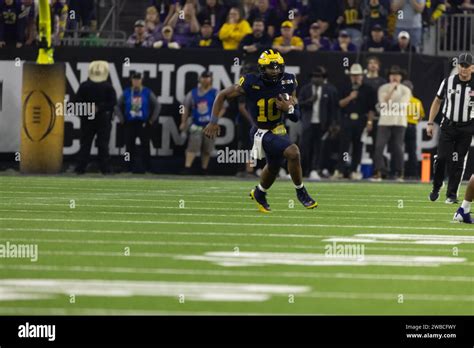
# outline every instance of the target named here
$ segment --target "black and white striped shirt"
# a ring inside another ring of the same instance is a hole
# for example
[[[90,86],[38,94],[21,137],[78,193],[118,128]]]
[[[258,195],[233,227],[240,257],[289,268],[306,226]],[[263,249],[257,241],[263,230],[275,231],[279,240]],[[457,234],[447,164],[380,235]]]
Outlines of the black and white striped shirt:
[[[470,81],[461,81],[458,74],[456,74],[448,77],[443,80],[438,90],[437,95],[438,98],[444,100],[444,105],[442,111],[444,117],[453,122],[467,122],[474,118],[474,74]]]

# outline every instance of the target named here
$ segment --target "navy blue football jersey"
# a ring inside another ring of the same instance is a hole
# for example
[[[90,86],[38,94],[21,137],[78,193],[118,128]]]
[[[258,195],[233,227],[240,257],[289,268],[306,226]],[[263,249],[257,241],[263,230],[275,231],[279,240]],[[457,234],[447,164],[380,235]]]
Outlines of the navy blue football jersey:
[[[291,96],[296,89],[297,85],[297,81],[294,74],[284,73],[282,79],[276,84],[269,85],[264,83],[258,74],[247,74],[241,77],[238,84],[244,89],[246,96],[246,103],[249,113],[255,121],[259,128],[266,129],[271,129],[279,124],[283,123],[283,111],[277,109],[275,102],[279,94],[287,93]]]

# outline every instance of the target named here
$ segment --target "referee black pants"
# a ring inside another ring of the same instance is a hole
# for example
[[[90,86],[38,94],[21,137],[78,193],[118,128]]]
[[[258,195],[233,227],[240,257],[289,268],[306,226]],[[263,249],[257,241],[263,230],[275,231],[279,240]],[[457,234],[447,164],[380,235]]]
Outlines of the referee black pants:
[[[449,198],[457,199],[458,190],[464,171],[467,160],[467,156],[474,131],[474,122],[465,123],[463,124],[450,122],[444,119],[441,125],[441,129],[438,146],[437,153],[434,159],[434,170],[433,191],[439,191],[443,183],[445,177],[446,167],[448,167],[448,174],[449,178],[446,196]]]

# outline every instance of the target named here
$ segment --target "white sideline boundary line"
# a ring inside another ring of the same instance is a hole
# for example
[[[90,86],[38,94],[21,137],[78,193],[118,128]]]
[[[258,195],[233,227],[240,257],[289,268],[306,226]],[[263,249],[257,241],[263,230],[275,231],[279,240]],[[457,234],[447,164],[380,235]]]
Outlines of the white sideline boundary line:
[[[46,219],[40,218],[26,218],[0,217],[0,220],[7,221],[18,221],[67,222],[94,223],[109,223],[132,224],[148,224],[171,225],[196,225],[219,226],[247,226],[270,227],[299,227],[342,228],[373,229],[380,229],[384,230],[388,229],[421,230],[438,230],[445,231],[449,230],[454,231],[468,231],[472,232],[473,228],[431,227],[407,226],[366,225],[342,225],[336,224],[332,225],[328,224],[303,224],[251,223],[216,222],[180,221],[155,221],[145,220],[141,221],[131,220],[117,220],[107,219],[103,220],[89,219],[66,219],[50,218]]]

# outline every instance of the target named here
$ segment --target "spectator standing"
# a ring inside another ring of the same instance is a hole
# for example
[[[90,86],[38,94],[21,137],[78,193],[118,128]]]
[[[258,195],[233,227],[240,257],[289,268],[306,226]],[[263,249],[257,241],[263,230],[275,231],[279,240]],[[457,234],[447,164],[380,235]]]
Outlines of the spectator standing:
[[[146,29],[146,25],[144,20],[137,20],[134,25],[134,33],[128,38],[127,43],[129,46],[134,47],[151,47],[153,44],[153,37],[148,33]]]
[[[326,37],[321,36],[320,30],[320,26],[318,22],[315,22],[311,24],[309,31],[310,36],[304,39],[305,49],[310,52],[323,51],[329,51],[331,48],[331,44],[330,40]]]
[[[413,83],[409,80],[404,80],[403,85],[407,86],[412,93],[407,110],[407,127],[405,137],[406,152],[408,153],[408,160],[405,167],[405,175],[407,178],[418,179],[419,173],[417,143],[417,130],[418,122],[426,115],[421,101],[413,95]]]
[[[411,40],[411,44],[418,50],[421,45],[422,41],[422,13],[425,7],[426,0],[392,0],[392,9],[394,13],[402,10],[403,16],[397,16],[397,21],[395,31],[395,36],[398,37],[399,33],[404,31],[409,33]]]
[[[351,39],[348,33],[344,30],[341,30],[339,34],[337,41],[333,46],[332,49],[333,51],[348,52],[353,52],[357,51],[357,47],[351,42]]]
[[[51,33],[52,37],[52,43],[57,46],[60,45],[62,39],[63,39],[65,32],[68,20],[68,14],[69,8],[67,4],[66,5],[66,0],[51,0],[51,6],[50,4],[51,12],[51,21],[52,29]]]
[[[94,103],[95,117],[80,117],[81,134],[80,141],[80,150],[78,154],[78,160],[75,172],[78,174],[84,174],[89,161],[90,151],[93,139],[97,136],[98,155],[100,164],[100,171],[104,174],[108,174],[111,170],[109,160],[109,143],[113,111],[117,101],[116,93],[111,84],[107,81],[109,73],[108,62],[104,61],[92,61],[89,66],[88,73],[88,80],[80,84],[78,91],[73,101],[77,103]]]
[[[37,21],[38,10],[37,5],[34,0],[22,0],[22,12],[20,15],[20,20],[24,20],[25,22],[24,24],[26,28],[25,35],[25,46],[29,46],[35,43],[37,36],[36,19]]]
[[[214,148],[214,140],[209,138],[204,135],[203,130],[210,121],[212,108],[215,98],[218,92],[215,88],[212,88],[212,74],[208,71],[204,71],[201,75],[199,81],[199,85],[188,93],[185,98],[184,104],[185,108],[182,117],[179,129],[183,132],[189,129],[189,134],[185,160],[185,169],[184,173],[190,173],[191,168],[195,158],[200,153],[201,155],[201,169],[203,174],[206,174],[210,158],[210,155]],[[188,118],[191,115],[191,124],[189,127]],[[222,114],[226,111],[223,107]]]
[[[164,24],[169,26],[173,29],[174,35],[174,40],[178,43],[180,47],[184,47],[189,45],[195,34],[199,32],[200,27],[199,23],[197,19],[195,6],[191,3],[187,2],[182,9],[179,4],[176,4],[176,10],[169,20]]]
[[[365,23],[362,30],[364,36],[369,35],[372,27],[378,24],[385,30],[387,29],[387,24],[388,16],[391,10],[390,5],[390,0],[363,0],[363,6],[362,4],[363,12],[363,16],[365,19]]]
[[[362,20],[362,14],[360,0],[344,0],[343,21],[341,26],[344,30],[348,32],[352,42],[359,48],[360,48],[363,42],[361,30]]]
[[[116,107],[115,112],[119,119],[120,123],[124,125],[124,134],[126,150],[130,156],[128,171],[133,171],[135,167],[135,172],[151,171],[150,152],[151,125],[157,120],[161,107],[155,94],[148,88],[143,85],[142,75],[139,73],[133,73],[131,77],[131,86],[125,89],[119,99]],[[136,143],[138,137],[143,161],[141,167],[137,162],[138,157]]]
[[[257,18],[253,21],[252,28],[252,33],[245,36],[242,40],[239,45],[239,49],[246,53],[250,53],[261,52],[268,48],[272,47],[272,41],[271,39],[265,30],[265,25],[263,19]]]
[[[240,43],[243,38],[248,34],[253,33],[249,23],[241,17],[241,13],[238,7],[234,7],[229,10],[226,23],[224,23],[219,32],[219,39],[222,41],[224,49],[229,50],[233,50],[238,49]]]
[[[276,30],[278,26],[279,22],[278,14],[274,8],[270,7],[269,0],[256,0],[255,8],[251,11],[248,20],[252,24],[255,19],[260,18],[264,20],[265,25],[267,32],[270,37],[274,37],[276,33]]]
[[[371,28],[370,37],[364,43],[361,49],[362,51],[375,52],[382,52],[389,51],[391,47],[390,42],[386,38],[382,27],[378,23]]]
[[[14,0],[3,0],[0,4],[0,48],[6,46],[10,48],[13,47],[19,48],[23,46],[25,37],[25,20],[21,19],[22,9],[21,2]]]
[[[398,34],[398,39],[396,43],[392,46],[390,50],[394,52],[399,52],[403,53],[410,52],[416,52],[416,48],[411,44],[410,38],[410,34],[405,31],[403,31]]]
[[[278,50],[284,54],[294,50],[297,51],[302,51],[304,48],[303,40],[299,37],[293,35],[294,30],[293,25],[291,21],[284,21],[281,26],[281,36],[275,38],[273,42],[272,48]]]
[[[350,69],[349,73],[350,77],[350,84],[346,84],[341,91],[342,99],[339,100],[339,106],[341,109],[341,144],[338,168],[335,172],[332,178],[337,179],[348,177],[354,180],[358,180],[362,179],[362,174],[357,170],[361,160],[363,144],[361,140],[362,134],[365,128],[370,132],[372,128],[375,111],[376,98],[372,88],[363,83],[364,73],[360,64],[353,64]],[[348,154],[352,146],[352,154],[350,157],[350,164]]]
[[[74,17],[70,16],[69,15],[67,27],[70,30],[86,30],[95,31],[97,28],[97,24],[95,4],[95,0],[68,0],[69,11],[74,11]]]
[[[316,21],[320,24],[321,35],[325,34],[326,36],[330,37],[334,37],[338,26],[343,22],[343,0],[309,0],[309,7],[310,19],[311,23]]]
[[[218,38],[213,34],[214,31],[212,26],[210,20],[206,19],[201,23],[200,34],[191,42],[190,47],[193,48],[222,48],[222,44]]]
[[[320,66],[316,66],[311,76],[311,82],[303,86],[300,91],[298,98],[302,114],[301,119],[303,131],[300,146],[302,157],[303,175],[315,180],[320,180],[321,159],[322,153],[321,148],[323,135],[331,125],[336,123],[335,115],[337,115],[337,97],[330,85],[325,81],[326,73],[325,69]]]
[[[158,12],[154,6],[149,6],[146,11],[145,22],[146,29],[148,33],[149,34],[153,37],[153,41],[157,41],[161,39],[162,37],[162,31],[163,25],[160,21],[160,18]]]
[[[364,83],[371,87],[377,100],[378,91],[381,86],[387,83],[387,80],[383,77],[379,75],[380,71],[381,64],[379,59],[375,56],[369,56],[367,59],[367,71],[364,77]],[[374,158],[375,148],[378,122],[380,114],[378,104],[377,102],[376,108],[376,112],[373,121],[372,130],[367,133],[372,137],[372,147],[371,154],[373,160]]]
[[[206,5],[198,12],[197,18],[200,24],[203,25],[204,21],[208,21],[216,33],[222,25],[225,18],[226,12],[225,8],[219,4],[217,0],[206,0]]]
[[[403,74],[401,70],[398,66],[392,66],[389,72],[389,83],[385,84],[379,88],[378,94],[378,98],[380,110],[380,117],[378,125],[375,152],[374,156],[375,166],[375,173],[371,180],[374,181],[382,181],[382,172],[386,171],[383,154],[386,145],[390,144],[389,148],[392,148],[392,159],[395,171],[395,179],[399,181],[403,181],[404,169],[404,142],[407,125],[407,115],[406,110],[411,97],[411,92],[409,88],[401,84]]]

